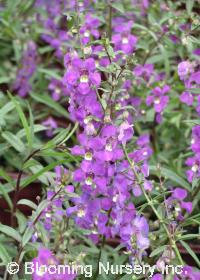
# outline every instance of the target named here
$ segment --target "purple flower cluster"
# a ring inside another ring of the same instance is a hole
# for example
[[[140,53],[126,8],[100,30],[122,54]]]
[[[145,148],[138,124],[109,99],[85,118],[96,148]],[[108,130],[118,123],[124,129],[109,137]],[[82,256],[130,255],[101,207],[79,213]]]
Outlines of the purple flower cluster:
[[[70,176],[69,172],[64,168],[61,166],[57,166],[55,169],[56,176],[55,181],[55,187],[51,189],[48,190],[47,195],[47,199],[48,205],[42,213],[40,219],[43,223],[44,227],[48,233],[49,232],[50,232],[54,223],[62,221],[63,217],[66,215],[63,206],[63,202],[66,198],[67,201],[68,194],[69,195],[74,193],[74,188],[72,185],[68,185],[68,181]],[[36,240],[37,238],[37,233],[36,235]],[[59,191],[59,194],[56,193]]]
[[[137,41],[137,37],[133,35],[132,36],[131,30],[133,23],[132,21],[124,22],[124,19],[122,18],[115,18],[114,23],[114,27],[113,29],[114,33],[112,37],[112,43],[113,41],[115,51],[121,51],[125,54],[128,55],[132,54],[135,49],[135,48]]]
[[[49,117],[41,123],[47,128],[46,133],[46,134],[48,137],[52,137],[56,128],[58,128],[57,122],[51,117]]]
[[[145,64],[143,65],[138,65],[134,68],[133,72],[136,78],[137,82],[137,84],[140,84],[141,83],[141,79],[139,78],[141,77],[143,78],[145,82],[149,82],[151,77],[154,72],[154,65],[152,64]]]
[[[52,47],[53,50],[55,50],[55,56],[59,59],[63,58],[63,51],[67,41],[71,38],[69,34],[63,29],[61,25],[63,12],[67,11],[67,3],[68,1],[61,0],[57,1],[58,0],[45,1],[37,0],[35,4],[35,6],[39,8],[40,10],[44,9],[43,13],[39,13],[36,15],[37,19],[41,24],[41,25],[44,29],[44,31],[41,36],[42,40],[44,40],[48,45]],[[46,12],[46,17],[45,15]]]
[[[195,156],[190,157],[186,160],[186,164],[190,169],[186,172],[189,183],[193,181],[193,179],[198,178],[200,177],[200,126],[198,125],[197,125],[193,127],[192,131],[191,150],[193,151],[194,155]]]
[[[180,221],[184,219],[183,214],[183,210],[186,210],[186,212],[191,213],[192,211],[192,202],[188,202],[184,201],[188,194],[186,190],[181,188],[176,188],[172,191],[172,195],[168,198],[167,199],[165,203],[168,211],[167,210],[170,219],[178,221]]]
[[[54,78],[53,79],[52,78],[48,87],[49,91],[50,90],[52,98],[56,101],[59,101],[60,100],[62,96],[69,96],[69,93],[65,86],[63,85],[62,81]]]
[[[180,101],[188,105],[188,106],[192,106],[196,97],[197,100],[197,103],[196,110],[199,116],[200,114],[200,97],[193,93],[192,94],[192,89],[200,88],[200,65],[199,61],[190,62],[188,61],[184,61],[178,64],[178,73],[179,77],[184,83],[186,89],[180,96]]]
[[[82,161],[73,174],[73,182],[78,185],[81,191],[80,197],[71,199],[73,205],[67,209],[67,216],[74,216],[76,224],[90,232],[89,236],[94,242],[98,242],[100,235],[107,237],[105,238],[120,236],[122,244],[125,244],[129,252],[134,256],[141,259],[145,250],[149,247],[148,232],[149,231],[146,219],[138,214],[131,200],[131,195],[138,196],[142,195],[142,190],[137,178],[140,177],[142,186],[147,192],[151,191],[153,187],[152,182],[148,180],[149,173],[148,160],[152,153],[149,143],[149,135],[141,135],[135,143],[135,149],[128,153],[129,160],[125,157],[124,148],[132,138],[134,133],[133,126],[133,118],[129,112],[125,109],[127,105],[134,103],[135,99],[130,97],[128,93],[126,99],[123,92],[116,97],[116,103],[118,108],[114,120],[108,108],[111,106],[109,97],[104,96],[107,103],[107,108],[103,107],[99,99],[99,89],[101,85],[101,76],[96,67],[97,63],[93,57],[81,59],[75,51],[74,53],[67,53],[65,57],[65,63],[66,71],[63,80],[63,82],[70,94],[70,104],[69,109],[72,119],[78,121],[83,130],[78,136],[79,144],[71,148],[71,153],[82,157]],[[95,59],[98,59],[98,51],[96,47]],[[123,46],[118,46],[116,50]]]
[[[95,61],[92,57],[84,60],[79,58],[76,54],[67,54],[65,57],[65,67],[67,67],[67,70],[63,79],[63,82],[67,89],[70,93],[70,103],[69,110],[71,114],[72,119],[79,121],[83,125],[84,123],[87,128],[89,134],[93,133],[95,128],[90,121],[91,116],[98,119],[103,117],[102,109],[97,99],[96,91],[99,86],[101,82],[101,77],[100,73],[96,69]]]
[[[80,31],[81,42],[83,45],[87,45],[90,41],[91,37],[95,39],[98,39],[100,37],[100,33],[98,29],[99,25],[100,25],[100,21],[96,18],[94,18],[92,14],[86,14],[84,24],[81,26]]]
[[[163,88],[157,87],[156,87],[152,90],[152,94],[150,95],[146,98],[146,102],[147,106],[149,106],[153,105],[156,113],[156,120],[159,124],[161,122],[162,118],[162,113],[166,107],[169,101],[169,96],[165,95],[170,91],[170,87],[167,85],[166,84]]]
[[[32,41],[29,41],[27,44],[26,49],[23,54],[23,55],[20,68],[18,70],[16,79],[13,85],[13,89],[17,91],[20,96],[23,97],[27,96],[32,89],[31,83],[31,79],[33,76],[36,70],[37,50],[36,44]]]
[[[38,255],[37,257],[33,259],[33,263],[34,271],[32,278],[34,280],[56,280],[54,279],[61,280],[72,280],[76,278],[76,276],[77,275],[68,273],[67,268],[66,271],[62,271],[64,270],[57,272],[59,273],[53,273],[55,272],[55,268],[58,268],[59,262],[55,255],[48,249],[44,248],[40,248],[38,251]]]

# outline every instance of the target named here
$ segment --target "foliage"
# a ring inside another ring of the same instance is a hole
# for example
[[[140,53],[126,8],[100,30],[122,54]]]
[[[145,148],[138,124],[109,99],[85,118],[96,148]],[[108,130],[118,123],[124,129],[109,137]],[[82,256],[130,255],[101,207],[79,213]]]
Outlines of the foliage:
[[[83,275],[51,275],[42,274],[24,275],[24,264],[31,261],[43,264],[80,264],[93,266],[92,279],[186,279],[184,275],[161,275],[162,266],[169,264],[184,266],[189,275],[187,279],[200,279],[199,243],[200,237],[199,191],[200,175],[200,74],[199,1],[149,1],[125,0],[121,1],[17,0],[5,0],[0,3],[0,186],[0,265],[3,269],[2,279],[85,279]],[[127,275],[124,269],[120,275],[99,274],[99,261],[106,265],[143,264],[156,265],[155,275]],[[9,274],[5,268],[11,260],[20,264],[20,272],[16,275]]]

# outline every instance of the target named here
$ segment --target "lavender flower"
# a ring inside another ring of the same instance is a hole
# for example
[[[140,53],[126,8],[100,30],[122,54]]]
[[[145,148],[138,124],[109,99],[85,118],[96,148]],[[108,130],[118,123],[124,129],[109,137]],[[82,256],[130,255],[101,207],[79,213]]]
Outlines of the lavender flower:
[[[69,93],[66,87],[65,88],[62,82],[63,81],[58,80],[53,78],[50,83],[48,87],[51,92],[52,98],[56,101],[61,100],[59,99],[63,96],[69,96]]]
[[[80,31],[81,41],[83,45],[87,45],[90,41],[90,38],[91,36],[97,39],[99,38],[100,34],[98,30],[98,28],[100,24],[99,20],[92,15],[91,14],[87,14],[85,17],[85,20],[83,25],[81,26]]]
[[[44,248],[40,248],[38,252],[38,256],[35,258],[33,260],[34,267],[33,280],[52,280],[56,279],[61,280],[72,280],[76,278],[76,275],[74,274],[68,273],[67,268],[65,272],[61,271],[61,273],[49,273],[48,268],[49,266],[53,265],[58,266],[59,263],[57,259],[49,249]]]
[[[176,220],[183,220],[184,218],[182,214],[183,213],[182,211],[183,209],[190,213],[192,212],[192,204],[193,203],[184,201],[187,196],[187,191],[184,189],[180,188],[176,188],[172,191],[172,195],[166,200],[166,204],[168,208],[169,214],[174,216],[172,217]]]
[[[161,114],[167,106],[167,105],[169,101],[169,96],[164,95],[170,91],[170,87],[167,85],[166,84],[163,88],[157,87],[152,90],[152,94],[150,95],[146,98],[146,102],[147,106],[154,105],[154,109],[157,114],[157,122],[158,122],[162,121],[160,119]]]
[[[191,106],[193,104],[194,98],[192,94],[188,92],[183,92],[180,96],[180,101],[188,105],[189,106]]]
[[[36,70],[37,50],[36,44],[34,42],[30,41],[27,44],[25,52],[24,51],[21,63],[21,67],[18,70],[16,79],[13,85],[13,89],[16,90],[21,97],[26,97],[31,90],[32,90],[31,79],[33,76]]]
[[[122,51],[126,54],[130,54],[134,51],[136,43],[137,43],[137,37],[131,34],[131,30],[133,23],[132,21],[126,22],[126,24],[122,24],[118,25],[119,23],[119,21],[123,21],[123,19],[118,18],[116,21],[117,27],[114,27],[114,29],[116,33],[112,37],[112,41],[114,45],[115,50],[117,51],[121,50]]]
[[[184,61],[180,63],[179,62],[178,69],[178,74],[181,80],[186,80],[193,71],[193,67],[191,63],[188,61]]]
[[[51,117],[47,118],[44,122],[43,120],[42,124],[47,127],[46,135],[49,137],[52,137],[54,133],[54,131],[58,126],[56,121]]]

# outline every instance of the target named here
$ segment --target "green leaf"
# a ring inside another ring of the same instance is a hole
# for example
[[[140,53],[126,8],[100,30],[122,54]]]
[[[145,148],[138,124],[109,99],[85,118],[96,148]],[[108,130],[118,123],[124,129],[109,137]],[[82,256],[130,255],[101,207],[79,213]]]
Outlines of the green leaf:
[[[26,132],[26,135],[27,141],[29,145],[30,148],[32,144],[32,143],[30,127],[29,126],[25,115],[19,103],[16,99],[16,98],[12,96],[10,92],[8,92],[9,97],[10,97],[13,102],[15,106],[19,116],[22,124]]]
[[[55,110],[56,112],[65,117],[68,119],[70,119],[68,114],[67,109],[66,109],[59,104],[60,103],[55,102],[52,98],[47,95],[41,95],[34,93],[30,93],[31,97],[40,103],[42,103]]]
[[[137,28],[142,30],[146,32],[147,33],[149,33],[154,40],[155,41],[157,42],[158,39],[156,34],[148,28],[143,25],[137,24],[139,23],[134,23],[133,28]]]
[[[183,122],[194,125],[200,125],[200,120],[198,119],[194,119],[192,120],[183,120]]]
[[[186,234],[188,235],[184,235],[179,238],[181,240],[188,240],[195,239],[199,238],[199,234]]]
[[[0,77],[0,84],[7,83],[12,79],[9,77]]]
[[[75,132],[78,127],[79,123],[78,125],[78,122],[76,122],[73,128],[69,133],[70,134],[66,134],[68,135],[60,142],[57,144],[65,144],[63,143],[67,142],[68,138],[69,140]]]
[[[6,103],[0,110],[0,117],[2,117],[8,113],[8,112],[12,111],[15,107],[16,106],[12,103],[14,102],[9,101],[11,102]]]
[[[118,2],[119,3],[111,3],[111,6],[118,11],[123,14],[124,14],[125,10],[124,12],[124,8],[122,3]]]
[[[30,159],[24,163],[23,168],[24,170],[30,168],[34,166],[37,166],[39,164],[38,161],[32,158],[33,159]]]
[[[17,231],[11,227],[1,224],[0,225],[0,232],[1,232],[10,237],[19,242],[21,242],[21,237]]]
[[[50,202],[50,201],[46,199],[47,200],[43,200],[38,206],[35,212],[34,213],[33,225],[34,224],[38,223],[36,222],[38,219],[38,218],[41,214],[48,206]]]
[[[185,90],[191,92],[189,93],[200,94],[200,88],[189,88],[191,89],[187,89]]]
[[[24,187],[28,186],[28,185],[36,180],[43,174],[48,171],[52,170],[53,169],[58,165],[62,164],[66,162],[66,158],[65,160],[62,160],[56,161],[43,168],[39,171],[33,175],[23,180],[22,181],[21,186]]]
[[[180,186],[181,186],[190,191],[191,191],[191,187],[189,183],[180,176],[178,175],[173,171],[169,169],[165,168],[161,168],[161,175],[167,178],[168,179],[169,179],[173,182],[179,185]],[[158,171],[156,166],[150,166],[150,173],[156,175],[157,175]]]
[[[8,131],[6,131],[2,133],[2,136],[13,148],[19,152],[23,152],[25,149],[25,147],[22,141],[15,135]]]
[[[24,247],[29,241],[33,235],[34,231],[35,231],[34,227],[29,226],[29,228],[28,226],[22,238],[22,246]]]
[[[18,223],[18,226],[20,234],[22,234],[25,230],[27,227],[27,220],[25,216],[19,211],[17,211],[16,215]]]
[[[0,258],[3,262],[4,265],[7,265],[11,260],[11,258],[8,253],[5,246],[1,243],[0,244]]]
[[[10,209],[12,209],[12,202],[7,192],[5,191],[4,187],[5,186],[0,183],[0,194],[2,194],[2,195],[8,204]]]
[[[199,267],[200,267],[200,261],[196,254],[194,252],[187,243],[181,240],[180,242],[182,245],[187,251],[191,256]]]
[[[159,47],[162,55],[163,61],[164,59],[165,70],[168,76],[169,76],[170,72],[170,64],[168,56],[168,52],[167,51],[164,47],[164,46],[160,44]]]
[[[37,124],[33,126],[34,132],[35,133],[47,130],[48,129],[44,126],[39,124]],[[16,136],[20,138],[24,137],[26,134],[26,133],[25,129],[21,129],[21,130],[17,132]]]
[[[30,128],[30,143],[29,147],[31,150],[33,146],[34,136],[34,118],[30,107],[28,103],[29,114]]]
[[[44,150],[55,147],[57,145],[65,142],[66,137],[67,138],[69,132],[70,126],[70,124],[66,129],[62,129],[56,136],[45,144],[43,148]]]
[[[58,74],[55,70],[55,69],[50,70],[48,69],[39,68],[38,71],[45,74],[50,77],[54,78],[58,80],[61,80],[62,77],[59,75]]]
[[[28,206],[33,209],[36,210],[37,209],[37,205],[33,202],[27,199],[22,199],[18,201],[17,204],[18,205],[24,205]]]
[[[186,1],[186,8],[189,16],[190,15],[191,15],[194,4],[194,0],[190,0]]]
[[[159,254],[164,251],[167,246],[168,245],[162,245],[164,246],[160,246],[151,252],[150,257],[153,257]]]
[[[10,183],[13,183],[13,181],[11,177],[2,169],[0,167],[0,177],[1,177],[5,180]]]

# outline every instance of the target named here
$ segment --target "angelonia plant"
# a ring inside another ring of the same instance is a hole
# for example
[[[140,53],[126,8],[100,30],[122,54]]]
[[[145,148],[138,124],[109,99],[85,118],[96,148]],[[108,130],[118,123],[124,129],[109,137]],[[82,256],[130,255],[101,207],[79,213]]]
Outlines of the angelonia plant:
[[[44,269],[47,265],[92,265],[93,273],[89,277],[93,279],[130,279],[175,280],[200,279],[200,262],[199,258],[200,242],[199,188],[200,180],[200,40],[199,1],[153,1],[147,0],[101,1],[55,0],[17,1],[14,8],[9,0],[0,5],[0,18],[2,15],[2,28],[1,32],[3,56],[0,104],[0,119],[2,167],[0,171],[0,197],[7,203],[10,222],[0,222],[0,258],[5,269],[3,279],[65,280],[85,279],[81,273],[65,271],[53,273]],[[101,264],[124,265],[122,272],[99,273]],[[131,268],[151,266],[153,270],[127,275],[125,263]],[[13,262],[19,265],[18,277],[8,270],[7,264]],[[26,275],[24,268],[27,262],[32,262],[32,268],[39,267]],[[20,17],[14,17],[15,26],[10,23],[14,13]],[[166,271],[165,266],[182,269]],[[23,213],[23,207],[28,207],[30,214]],[[13,46],[6,50],[7,42],[12,42]],[[41,188],[38,195],[34,183]],[[28,197],[33,190],[33,198]]]

